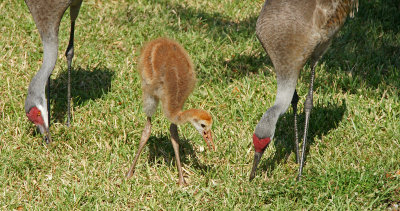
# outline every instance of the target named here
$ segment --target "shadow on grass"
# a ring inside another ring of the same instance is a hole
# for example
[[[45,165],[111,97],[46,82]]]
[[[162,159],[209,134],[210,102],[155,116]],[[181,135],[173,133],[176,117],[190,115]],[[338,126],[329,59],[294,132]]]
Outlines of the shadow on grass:
[[[71,94],[73,105],[74,107],[84,105],[87,101],[96,99],[101,98],[105,94],[110,91],[111,83],[114,73],[114,72],[108,69],[104,68],[96,68],[92,70],[83,69],[79,67],[77,68],[73,68],[71,72]],[[66,119],[67,111],[67,94],[68,72],[69,71],[65,70],[55,79],[51,79],[51,92],[50,97],[53,104],[52,106],[51,115],[52,121],[62,122]],[[73,119],[73,115],[71,118]]]
[[[400,66],[400,43],[398,40],[400,29],[400,10],[398,0],[389,0],[385,1],[379,0],[372,0],[360,3],[359,10],[355,15],[355,19],[348,19],[337,38],[335,38],[333,44],[321,61],[326,62],[328,72],[330,73],[326,81],[333,80],[337,80],[336,72],[339,70],[350,72],[352,76],[348,76],[350,79],[344,78],[339,84],[344,91],[353,91],[358,89],[361,82],[365,82],[370,87],[376,88],[382,84],[400,88],[400,82],[398,79],[400,76],[398,69]],[[359,78],[359,81],[350,80],[352,78]]]
[[[314,144],[314,138],[327,134],[332,130],[336,128],[338,124],[342,121],[346,108],[346,101],[341,102],[335,102],[335,104],[322,105],[322,103],[316,103],[315,107],[311,111],[308,135],[307,138],[306,153],[308,156],[309,147]],[[295,148],[294,119],[293,112],[283,115],[278,121],[275,134],[274,143],[276,150],[273,158],[268,158],[263,162],[260,163],[260,170],[270,172],[274,170],[278,164],[282,162],[286,163],[291,153],[296,153]],[[298,126],[299,144],[301,150],[304,128],[305,116],[303,111],[302,113],[298,113]],[[306,163],[307,157],[306,157],[305,161]],[[293,175],[294,177],[298,175]]]
[[[253,16],[239,21],[235,21],[223,14],[217,12],[209,13],[202,10],[198,10],[188,7],[184,7],[174,4],[176,5],[169,5],[174,8],[183,22],[194,27],[194,30],[206,31],[207,36],[218,42],[230,43],[230,45],[235,45],[246,40],[252,39],[255,35],[255,27],[258,16]],[[220,73],[218,78],[225,78],[229,81],[247,76],[250,73],[257,73],[269,60],[265,53],[258,53],[254,54],[247,52],[242,52],[240,53],[231,55],[231,58],[226,59],[222,58],[219,59],[221,65],[227,67],[226,71]],[[215,65],[215,61],[204,61],[203,65],[211,67]],[[208,76],[201,72],[199,72],[199,78],[209,78]],[[254,41],[258,43],[258,40],[254,39]]]
[[[150,136],[150,137],[146,145],[149,147],[149,151],[148,162],[153,165],[159,158],[163,158],[166,163],[173,161],[174,165],[176,166],[175,154],[170,139],[170,137],[162,135],[161,137]],[[201,170],[201,172],[207,172],[213,169],[211,167],[201,163],[198,158],[195,151],[190,143],[190,141],[186,139],[182,139],[180,136],[179,147],[179,153],[180,159],[182,164],[189,164],[193,167],[197,169]]]

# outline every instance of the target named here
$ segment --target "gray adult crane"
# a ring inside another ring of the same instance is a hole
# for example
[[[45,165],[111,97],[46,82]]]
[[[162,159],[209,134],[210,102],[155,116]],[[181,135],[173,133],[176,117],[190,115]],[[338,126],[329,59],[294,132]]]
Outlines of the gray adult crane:
[[[257,125],[253,137],[253,143],[255,147],[255,152],[253,165],[250,176],[250,180],[254,179],[256,170],[261,157],[274,135],[277,121],[280,116],[285,113],[291,102],[293,107],[294,117],[294,123],[297,163],[300,163],[299,170],[298,180],[301,179],[305,156],[307,135],[310,115],[313,105],[313,86],[316,64],[328,48],[334,35],[338,32],[349,14],[354,15],[354,10],[358,8],[358,0],[266,0],[256,23],[256,34],[263,47],[268,54],[274,66],[277,79],[277,91],[274,105],[266,111]],[[305,126],[303,138],[302,152],[301,159],[299,156],[299,149],[297,125],[297,110],[298,96],[296,90],[296,86],[300,71],[309,58],[311,67],[311,77],[309,90],[305,102]]]
[[[70,85],[71,64],[74,53],[74,47],[73,43],[74,39],[74,33],[75,21],[78,15],[82,1],[83,0],[60,0],[56,1],[50,0],[25,0],[26,3],[32,15],[41,38],[43,45],[43,62],[41,68],[33,78],[30,83],[27,96],[25,102],[25,111],[28,118],[31,121],[35,124],[43,135],[47,144],[51,142],[51,138],[49,129],[50,125],[50,105],[45,93],[47,81],[47,97],[50,97],[50,76],[55,66],[58,53],[58,36],[60,21],[67,8],[70,7],[70,11],[71,27],[69,43],[65,54],[67,59],[68,67],[68,89],[67,87],[68,110],[67,125],[70,126],[70,100],[71,96]]]

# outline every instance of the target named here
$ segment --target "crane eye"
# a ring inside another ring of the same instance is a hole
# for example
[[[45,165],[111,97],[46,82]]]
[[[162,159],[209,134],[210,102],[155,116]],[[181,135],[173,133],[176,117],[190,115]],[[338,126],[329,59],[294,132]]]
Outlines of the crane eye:
[[[41,116],[41,112],[39,110],[37,113],[37,116]]]
[[[201,124],[201,127],[205,128],[205,125],[203,124]]]

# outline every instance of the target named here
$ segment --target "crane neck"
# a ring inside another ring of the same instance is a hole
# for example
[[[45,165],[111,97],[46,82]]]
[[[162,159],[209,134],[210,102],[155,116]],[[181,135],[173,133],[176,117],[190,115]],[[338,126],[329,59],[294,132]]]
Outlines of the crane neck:
[[[43,60],[41,68],[33,78],[30,84],[29,89],[29,93],[27,94],[36,93],[44,93],[46,83],[54,68],[56,63],[58,52],[58,40],[57,38],[55,39],[49,39],[43,40]]]

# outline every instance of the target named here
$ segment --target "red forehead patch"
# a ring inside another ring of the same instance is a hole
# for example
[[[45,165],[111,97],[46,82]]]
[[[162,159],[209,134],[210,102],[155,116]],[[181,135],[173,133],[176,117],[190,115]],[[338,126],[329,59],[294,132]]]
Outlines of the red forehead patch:
[[[254,133],[253,135],[253,142],[255,149],[256,152],[263,152],[270,142],[271,141],[269,137],[268,137],[264,139],[259,139]]]
[[[42,115],[40,111],[37,107],[32,107],[26,115],[27,115],[28,119],[36,125],[43,125],[44,123],[44,121]]]

